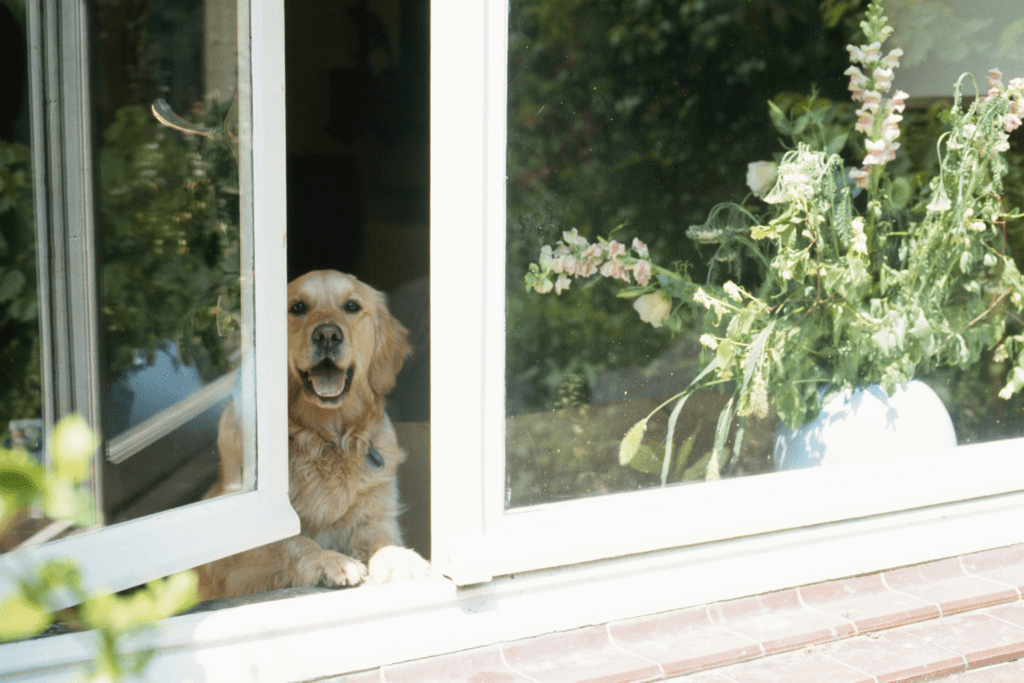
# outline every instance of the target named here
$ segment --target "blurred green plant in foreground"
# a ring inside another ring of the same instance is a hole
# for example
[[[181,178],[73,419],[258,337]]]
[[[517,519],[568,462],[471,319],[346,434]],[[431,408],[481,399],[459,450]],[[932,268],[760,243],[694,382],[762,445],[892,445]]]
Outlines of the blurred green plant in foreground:
[[[125,595],[107,593],[91,595],[84,589],[81,572],[74,560],[61,558],[27,568],[15,581],[16,589],[0,599],[0,642],[29,638],[41,634],[57,620],[76,630],[85,629],[95,631],[98,652],[86,675],[92,681],[119,681],[142,672],[153,653],[148,650],[125,652],[122,647],[123,637],[142,631],[157,621],[191,607],[197,601],[196,576],[190,571],[148,583],[145,587]],[[90,478],[93,456],[99,442],[82,417],[72,416],[60,421],[48,442],[54,466],[48,471],[25,451],[0,448],[0,532],[4,531],[22,510],[36,506],[49,518],[72,521],[81,527],[93,524],[98,516],[90,493],[82,484]],[[56,610],[56,600],[70,595],[78,605],[66,609]]]

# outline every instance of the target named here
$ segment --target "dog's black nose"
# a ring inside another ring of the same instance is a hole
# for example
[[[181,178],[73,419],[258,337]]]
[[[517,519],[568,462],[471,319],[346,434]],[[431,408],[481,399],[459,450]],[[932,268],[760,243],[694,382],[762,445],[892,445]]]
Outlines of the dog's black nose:
[[[311,339],[313,346],[327,355],[333,355],[340,347],[344,340],[344,334],[340,327],[332,323],[325,323],[316,327],[312,332]]]

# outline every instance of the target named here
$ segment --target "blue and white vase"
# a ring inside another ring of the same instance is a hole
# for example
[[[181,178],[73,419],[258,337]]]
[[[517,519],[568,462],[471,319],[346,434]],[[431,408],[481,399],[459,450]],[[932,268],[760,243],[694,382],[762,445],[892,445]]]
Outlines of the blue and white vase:
[[[877,384],[858,390],[844,390],[825,403],[815,419],[795,430],[790,430],[781,424],[776,433],[773,455],[776,470],[786,470],[888,459],[918,455],[941,449],[955,447],[957,443],[952,421],[941,400],[930,387],[918,380],[913,380],[890,396]],[[822,388],[819,392],[819,401],[825,396]]]

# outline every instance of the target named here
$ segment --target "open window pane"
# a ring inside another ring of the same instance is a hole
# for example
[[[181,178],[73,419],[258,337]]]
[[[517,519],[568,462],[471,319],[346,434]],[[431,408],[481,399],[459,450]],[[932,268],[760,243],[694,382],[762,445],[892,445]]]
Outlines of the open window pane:
[[[592,496],[773,472],[786,466],[775,448],[778,422],[776,396],[768,396],[767,411],[736,409],[722,448],[714,455],[720,416],[733,394],[731,382],[696,392],[673,419],[674,395],[684,390],[721,351],[714,350],[725,332],[674,298],[679,316],[665,319],[642,307],[657,277],[631,268],[640,259],[689,274],[695,284],[733,282],[756,293],[768,275],[753,255],[724,250],[715,231],[747,230],[771,209],[747,164],[778,161],[798,141],[814,143],[801,114],[816,106],[823,135],[850,171],[865,155],[854,128],[859,104],[851,100],[848,44],[864,43],[853,9],[826,12],[818,2],[634,3],[562,3],[545,0],[516,0],[510,4],[508,43],[508,117],[506,395],[506,506],[514,508]],[[1021,18],[1017,2],[984,2],[986,19],[975,23],[951,21],[945,3],[893,2],[884,5],[898,29],[887,49],[903,45],[907,70],[940,71],[949,82],[944,92],[913,92],[902,118],[902,149],[890,170],[895,185],[918,188],[938,167],[934,144],[944,129],[930,103],[938,96],[949,98],[965,52],[981,52],[1012,79],[1019,49],[1001,30]],[[968,369],[926,369],[917,375],[943,400],[953,422],[945,445],[978,443],[1024,435],[1024,404],[1019,394],[1007,400],[998,395],[1014,373],[1012,361],[994,344]],[[1021,205],[1022,139],[1011,134],[1003,206]],[[939,45],[934,27],[949,20],[970,50],[950,52],[942,41],[942,59],[926,56]],[[648,417],[642,445],[626,466],[620,463],[620,445],[628,431]],[[1007,336],[1019,334],[1024,322],[1016,312],[1000,308],[999,292],[981,294],[1005,320]],[[1024,256],[1017,218],[1008,223],[1002,249],[1022,264]],[[617,264],[606,245],[588,261],[577,252],[601,239],[617,241],[626,258]],[[811,349],[814,363],[842,364],[842,351]],[[926,184],[899,219],[910,223],[912,203],[920,201],[920,215],[930,195]],[[969,337],[975,323],[969,317],[947,335]],[[955,292],[948,306],[968,306],[973,293]],[[850,206],[862,215],[866,210],[864,196],[854,189]],[[808,327],[823,307],[808,293]],[[913,75],[903,86],[903,68],[896,68],[895,88],[913,88]],[[781,366],[794,360],[763,354]],[[732,382],[749,381],[750,374],[736,373]],[[977,18],[979,5],[971,2],[968,14]],[[922,459],[937,446],[919,448]],[[983,39],[982,23],[995,32]],[[977,76],[984,92],[985,70]]]
[[[232,0],[197,0],[181,3],[106,2],[96,7],[94,110],[99,136],[97,155],[98,275],[100,283],[104,358],[103,433],[109,441],[103,475],[103,513],[108,522],[122,521],[199,500],[217,478],[217,419],[234,385],[233,376],[241,357],[242,292],[240,278],[244,233],[240,231],[238,153],[238,96],[237,6]]]
[[[35,538],[0,557],[0,596],[26,569],[53,557],[71,557],[79,561],[86,590],[118,590],[295,534],[299,525],[287,497],[284,350],[285,283],[284,116],[282,97],[284,78],[282,7],[280,3],[218,2],[125,4],[39,0],[28,3],[27,26],[32,62],[33,142],[41,141],[45,155],[34,149],[38,242],[55,265],[40,276],[44,376],[58,398],[44,394],[51,419],[81,411],[93,425],[104,408],[111,418],[91,483],[104,507],[106,526]],[[243,461],[226,472],[232,494],[205,501],[202,497],[217,475],[217,413],[231,399],[242,429]],[[126,405],[140,410],[125,419]]]

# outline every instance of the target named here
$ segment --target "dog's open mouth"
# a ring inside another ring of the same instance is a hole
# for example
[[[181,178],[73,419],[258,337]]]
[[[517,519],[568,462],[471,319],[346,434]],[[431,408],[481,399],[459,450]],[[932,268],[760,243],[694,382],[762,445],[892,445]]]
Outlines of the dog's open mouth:
[[[351,365],[346,369],[341,369],[329,360],[325,359],[308,370],[299,373],[306,389],[314,394],[323,401],[331,403],[338,401],[347,393],[351,385],[355,367]]]

